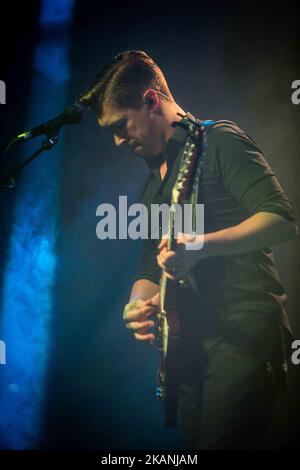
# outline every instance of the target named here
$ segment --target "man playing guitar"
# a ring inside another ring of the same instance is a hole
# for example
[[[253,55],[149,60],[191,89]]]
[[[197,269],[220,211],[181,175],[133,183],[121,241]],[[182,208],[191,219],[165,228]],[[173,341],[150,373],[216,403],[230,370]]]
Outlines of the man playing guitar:
[[[182,234],[171,247],[168,238],[143,240],[140,268],[132,287],[130,299],[124,310],[124,321],[138,341],[155,343],[156,316],[161,314],[161,279],[163,274],[178,293],[181,353],[172,369],[178,369],[178,409],[180,421],[188,436],[191,448],[200,449],[255,449],[260,447],[271,416],[274,403],[283,390],[286,360],[292,336],[284,307],[286,295],[280,282],[270,246],[292,239],[297,235],[296,219],[292,206],[267,162],[253,140],[233,122],[219,121],[201,129],[207,143],[202,172],[197,183],[197,202],[204,204],[205,218],[205,233],[197,235],[192,239]],[[99,126],[111,129],[117,146],[127,145],[149,165],[150,172],[142,192],[141,200],[151,212],[151,204],[169,203],[180,171],[188,133],[183,131],[179,124],[190,116],[175,102],[162,72],[155,62],[143,51],[128,51],[118,55],[112,62],[104,67],[94,82],[81,97],[81,102],[95,110]],[[179,287],[180,280],[193,278],[193,282]],[[201,250],[189,249],[193,243],[200,244]]]

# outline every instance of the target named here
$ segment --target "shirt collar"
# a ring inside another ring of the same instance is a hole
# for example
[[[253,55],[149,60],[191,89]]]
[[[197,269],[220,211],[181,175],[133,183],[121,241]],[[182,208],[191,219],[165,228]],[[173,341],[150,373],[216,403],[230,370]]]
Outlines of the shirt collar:
[[[146,160],[146,162],[150,170],[152,170],[156,174],[161,164],[166,160],[168,167],[172,166],[184,144],[185,143],[187,134],[185,129],[180,126],[175,126],[172,134],[167,143],[164,154],[163,156],[153,157],[150,159]],[[194,116],[191,113],[187,112],[185,116],[191,119],[195,120]]]

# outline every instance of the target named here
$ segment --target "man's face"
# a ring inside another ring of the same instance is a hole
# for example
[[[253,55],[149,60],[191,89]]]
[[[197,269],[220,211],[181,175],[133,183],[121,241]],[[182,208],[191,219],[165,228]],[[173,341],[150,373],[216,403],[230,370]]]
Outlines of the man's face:
[[[104,104],[102,115],[98,120],[99,126],[110,129],[113,133],[116,146],[127,145],[132,149],[133,153],[141,157],[150,158],[159,155],[163,152],[166,142],[163,126],[158,114],[152,111],[148,106],[144,104],[138,109],[129,108],[121,109]]]

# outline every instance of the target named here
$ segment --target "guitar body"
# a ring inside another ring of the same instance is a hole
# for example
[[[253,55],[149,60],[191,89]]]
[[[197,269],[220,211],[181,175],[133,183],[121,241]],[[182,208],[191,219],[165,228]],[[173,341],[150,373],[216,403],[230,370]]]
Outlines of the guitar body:
[[[164,400],[164,409],[165,425],[168,427],[175,427],[177,423],[178,390],[180,382],[180,361],[182,353],[181,350],[181,334],[179,305],[178,294],[179,296],[178,287],[173,281],[167,280],[167,298],[165,304],[165,315],[163,315],[163,328],[168,331],[167,341],[158,349],[160,358],[159,362],[158,379],[159,386],[158,389],[158,397]],[[162,390],[163,396],[159,396]]]

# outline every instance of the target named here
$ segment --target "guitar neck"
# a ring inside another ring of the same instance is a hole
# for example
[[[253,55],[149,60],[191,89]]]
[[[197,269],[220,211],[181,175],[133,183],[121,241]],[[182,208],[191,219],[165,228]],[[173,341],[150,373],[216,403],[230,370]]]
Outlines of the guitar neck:
[[[169,213],[169,218],[167,238],[167,245],[168,249],[173,251],[176,249],[177,229],[175,234],[175,214],[177,206],[189,198],[194,188],[198,183],[197,173],[198,159],[198,151],[202,152],[202,133],[199,126],[192,122],[183,120],[181,124],[186,128],[188,132],[183,153],[182,160],[177,179],[172,191],[171,204],[171,209]],[[164,312],[165,308],[168,280],[164,270],[162,270],[160,282],[160,311]]]
[[[161,275],[160,284],[160,308],[162,313],[165,309],[165,305],[167,288],[168,279],[164,270],[163,270]],[[176,240],[174,236],[174,211],[170,211],[168,229],[168,241],[167,245],[169,250],[171,250],[175,249],[175,246]]]

